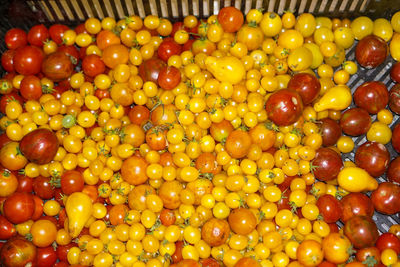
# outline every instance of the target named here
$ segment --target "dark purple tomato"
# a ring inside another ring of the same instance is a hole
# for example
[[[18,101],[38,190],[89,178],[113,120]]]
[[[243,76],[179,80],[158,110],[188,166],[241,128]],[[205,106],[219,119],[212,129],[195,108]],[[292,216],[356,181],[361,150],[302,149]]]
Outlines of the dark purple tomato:
[[[341,218],[341,221],[345,223],[346,222],[351,218],[358,215],[372,217],[372,216],[374,212],[374,207],[372,202],[370,198],[364,194],[359,192],[351,192],[343,197],[340,201],[341,205],[342,205],[343,211]]]
[[[381,176],[386,170],[389,164],[390,160],[390,155],[387,149],[383,144],[376,142],[372,142],[368,141],[357,148],[355,156],[355,162],[358,167],[362,168],[368,172],[371,176],[377,177]]]
[[[391,161],[388,167],[386,175],[389,181],[392,182],[400,183],[400,157],[397,157]]]
[[[344,233],[349,239],[355,248],[359,249],[373,246],[377,240],[379,236],[378,230],[376,225],[374,221],[373,221],[371,217],[363,216],[354,216],[348,220],[345,224],[344,229]]]
[[[302,100],[300,96],[296,91],[288,89],[282,89],[273,93],[268,99],[266,103],[266,107],[267,114],[269,119],[279,126],[283,126],[292,124],[298,120],[302,113],[303,109],[303,105]]]
[[[322,123],[320,127],[323,143],[324,146],[331,146],[335,145],[338,140],[341,136],[342,130],[338,122],[330,118],[325,118],[319,121]]]
[[[329,148],[320,148],[316,151],[316,155],[311,165],[315,166],[314,175],[317,179],[323,181],[327,181],[335,179],[339,173],[343,166],[342,160],[338,153],[333,150]]]
[[[373,35],[368,35],[358,42],[356,48],[355,55],[356,59],[360,65],[366,68],[374,68],[378,66],[383,63],[388,55],[388,46],[386,42],[381,38],[377,36]]]
[[[301,97],[304,105],[307,105],[313,102],[319,94],[321,87],[321,85],[318,79],[314,75],[307,73],[298,73],[291,77],[288,84],[286,88],[291,89],[297,91]]]
[[[375,114],[379,111],[386,107],[389,101],[389,95],[388,90],[385,84],[379,81],[373,81],[369,82],[366,82],[359,86],[355,91],[353,96],[354,98],[354,102],[357,106],[366,110],[371,114]]]
[[[359,108],[350,108],[343,113],[340,120],[340,125],[342,129],[343,133],[353,136],[358,136],[367,133],[371,125],[372,120],[369,114],[365,109]]]
[[[390,89],[389,94],[389,107],[393,113],[400,114],[400,84],[396,84]]]
[[[321,215],[326,223],[333,223],[337,222],[340,218],[343,212],[341,204],[335,197],[329,194],[326,194],[319,197],[316,203],[317,206]]]
[[[371,199],[375,208],[375,210],[379,212],[384,214],[391,215],[400,212],[400,186],[396,184],[388,182],[384,182],[379,184],[377,189],[373,191],[371,195]]]

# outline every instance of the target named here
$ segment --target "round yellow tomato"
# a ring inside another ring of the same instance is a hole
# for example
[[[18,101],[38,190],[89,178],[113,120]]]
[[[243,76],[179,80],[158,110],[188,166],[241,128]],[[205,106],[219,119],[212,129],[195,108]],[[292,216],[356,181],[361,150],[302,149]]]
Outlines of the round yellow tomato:
[[[351,24],[351,26],[350,26],[354,34],[355,38],[355,39],[360,40],[366,36],[372,34],[373,32],[373,28],[374,24],[372,20],[369,18],[365,16],[363,16],[356,18]]]
[[[296,30],[290,29],[292,30],[287,30],[279,35],[278,40],[278,45],[288,49],[294,49],[302,46],[304,42],[304,38],[300,32]]]
[[[387,20],[383,18],[379,18],[374,21],[373,28],[373,34],[385,40],[385,42],[389,42],[393,35],[393,29],[391,23]]]
[[[305,70],[311,66],[313,59],[313,55],[311,51],[307,48],[303,46],[302,46],[293,50],[290,54],[288,58],[288,64],[290,68],[294,71],[301,71]]]
[[[314,32],[316,28],[316,23],[315,18],[312,14],[308,13],[303,13],[297,18],[297,22],[295,26],[295,29],[301,33],[303,37],[307,37],[311,36]]]

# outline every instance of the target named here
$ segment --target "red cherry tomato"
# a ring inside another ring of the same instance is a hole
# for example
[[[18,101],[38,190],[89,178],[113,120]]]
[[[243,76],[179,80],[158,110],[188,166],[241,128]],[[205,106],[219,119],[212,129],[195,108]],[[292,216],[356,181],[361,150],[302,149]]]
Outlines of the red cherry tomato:
[[[27,36],[28,42],[32,45],[39,46],[37,47],[42,47],[44,43],[49,37],[50,35],[48,29],[42,24],[38,25],[36,25],[32,27],[29,31]]]
[[[5,42],[8,49],[13,49],[13,50],[18,48],[23,47],[27,45],[27,35],[25,31],[19,28],[13,28],[6,32],[5,36],[4,37]]]

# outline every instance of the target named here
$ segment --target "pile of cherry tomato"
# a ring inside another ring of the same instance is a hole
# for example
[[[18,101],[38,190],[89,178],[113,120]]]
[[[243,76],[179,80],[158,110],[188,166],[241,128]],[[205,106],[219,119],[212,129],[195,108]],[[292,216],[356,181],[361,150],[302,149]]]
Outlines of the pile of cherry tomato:
[[[281,15],[252,8],[245,16],[235,7],[226,7],[204,21],[191,15],[176,23],[150,14],[144,18],[134,15],[118,21],[110,17],[102,19],[90,18],[74,29],[58,24],[50,26],[36,25],[27,32],[17,28],[10,29],[4,37],[7,49],[1,56],[1,65],[6,72],[0,80],[0,129],[0,264],[7,267],[30,266],[110,266],[133,267],[300,266],[400,266],[400,226],[387,219],[386,233],[379,232],[373,214],[400,216],[400,145],[400,124],[394,125],[394,115],[400,113],[400,63],[394,63],[390,77],[396,84],[390,89],[373,77],[353,89],[347,86],[353,75],[400,59],[400,12],[395,13],[390,20],[359,17],[353,20],[313,16],[307,13],[296,16],[289,11]],[[355,46],[355,61],[346,60],[346,51]],[[355,148],[354,137],[365,137],[363,144]],[[350,152],[354,154],[354,161],[342,159]]]

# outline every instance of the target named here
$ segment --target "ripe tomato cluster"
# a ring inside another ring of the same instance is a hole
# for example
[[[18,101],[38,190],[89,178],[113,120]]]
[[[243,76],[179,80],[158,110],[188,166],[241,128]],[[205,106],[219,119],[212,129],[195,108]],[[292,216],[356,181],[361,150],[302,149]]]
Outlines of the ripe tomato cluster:
[[[390,55],[396,61],[400,60],[400,12],[395,13],[391,20],[360,17],[353,20],[313,16],[307,13],[296,16],[288,11],[284,15],[252,9],[244,16],[236,7],[223,7],[218,14],[201,20],[191,15],[173,24],[167,19],[151,15],[145,17],[131,16],[123,20],[90,18],[73,29],[63,25],[33,26],[28,33],[15,27],[5,34],[7,50],[2,54],[1,63],[6,73],[0,80],[0,112],[5,115],[0,119],[0,240],[0,264],[7,267],[26,266],[118,266],[122,267],[253,266],[400,266],[400,224],[392,224],[386,233],[379,233],[373,214],[398,215],[400,211],[400,156],[391,160],[390,145],[400,154],[400,123],[391,130],[394,114],[400,114],[400,87],[398,83],[389,90],[381,81],[367,81],[352,90],[346,85],[354,74],[382,65]],[[391,70],[391,80],[400,83],[400,63],[395,63]],[[346,60],[346,50],[355,46],[356,61]],[[353,137],[366,136],[366,141],[355,149]],[[354,161],[343,159],[342,155],[350,152],[354,152]],[[377,178],[386,174],[387,181],[378,184]]]

